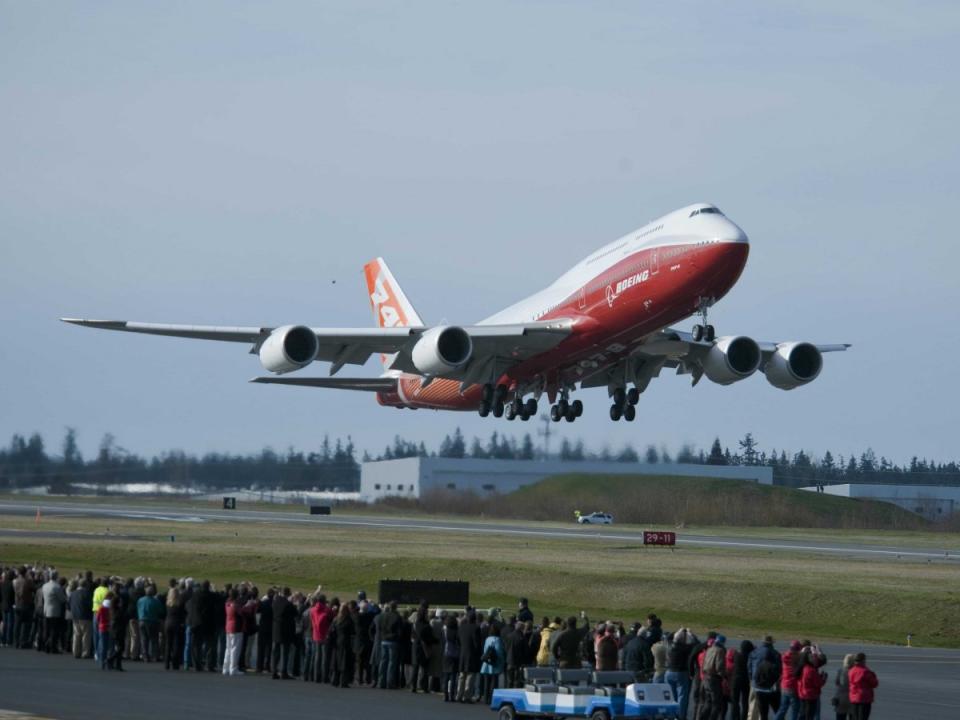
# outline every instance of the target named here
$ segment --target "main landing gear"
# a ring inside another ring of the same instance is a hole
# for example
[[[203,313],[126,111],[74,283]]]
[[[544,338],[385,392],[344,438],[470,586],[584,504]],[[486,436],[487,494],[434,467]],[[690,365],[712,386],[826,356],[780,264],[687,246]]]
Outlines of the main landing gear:
[[[495,386],[489,383],[483,386],[481,400],[478,410],[480,417],[486,417],[492,413],[494,417],[505,417],[510,421],[519,418],[523,421],[527,421],[537,413],[538,403],[533,397],[524,401],[519,397],[515,397],[511,400],[506,400],[509,390],[506,385],[502,384]]]
[[[610,416],[611,420],[616,421],[623,419],[631,423],[636,417],[636,405],[639,400],[639,390],[635,387],[627,389],[620,387],[614,390],[613,395],[613,403],[610,408]]]
[[[695,342],[705,341],[706,342],[713,342],[715,338],[715,328],[707,322],[708,308],[713,304],[712,300],[705,298],[701,298],[697,313],[702,317],[702,323],[694,325],[692,329],[692,335]]]
[[[568,422],[573,422],[583,414],[583,403],[579,400],[569,401],[569,395],[568,391],[563,391],[560,400],[550,408],[550,417],[553,422],[558,422],[564,419]]]

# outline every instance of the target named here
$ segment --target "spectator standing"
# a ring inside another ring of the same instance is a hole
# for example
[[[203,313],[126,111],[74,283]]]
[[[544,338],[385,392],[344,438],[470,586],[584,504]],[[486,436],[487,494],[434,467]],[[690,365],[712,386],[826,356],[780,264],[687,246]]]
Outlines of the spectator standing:
[[[705,720],[719,720],[725,716],[725,706],[723,690],[723,685],[726,678],[726,657],[727,653],[725,645],[726,637],[719,634],[705,653],[702,668],[704,697],[703,704],[699,717]]]
[[[460,647],[458,622],[455,616],[451,615],[446,620],[442,633],[442,658],[443,680],[444,702],[454,702],[457,698],[457,681],[459,670]]]
[[[325,595],[321,594],[316,597],[314,604],[311,608],[311,629],[314,655],[312,661],[314,681],[318,683],[323,682],[329,669],[323,666],[324,655],[324,647],[326,643],[333,618],[332,612],[327,604]]]
[[[459,673],[456,697],[457,701],[463,703],[471,703],[475,701],[474,691],[477,674],[481,668],[480,660],[482,653],[481,636],[475,611],[471,609],[467,613],[465,619],[459,624],[458,635],[460,648],[459,663]]]
[[[57,571],[53,569],[49,575],[49,580],[42,586],[43,602],[43,621],[45,625],[45,652],[59,654],[60,650],[59,644],[62,637],[62,618],[66,603],[66,595],[60,583]]]
[[[73,625],[73,645],[72,650],[75,658],[92,658],[92,651],[94,631],[93,626],[92,591],[89,580],[84,579],[70,597],[69,601]]]
[[[534,623],[534,616],[529,607],[528,599],[524,597],[519,599],[518,603],[517,622],[527,622]]]
[[[411,687],[411,692],[416,693],[418,689],[425,693],[429,691],[428,685],[429,679],[429,664],[434,652],[435,644],[433,632],[428,616],[428,607],[426,603],[421,603],[417,611],[412,630],[413,656],[413,669],[410,683]]]
[[[695,636],[688,628],[681,628],[674,633],[672,642],[667,652],[667,669],[665,675],[665,680],[670,686],[674,696],[680,706],[680,717],[685,719],[687,715],[687,709],[689,701],[690,683],[689,665],[691,652],[698,641]]]
[[[271,668],[271,658],[273,642],[273,603],[275,596],[275,590],[271,587],[258,603],[258,626],[256,672],[269,672]]]
[[[615,636],[616,628],[612,623],[605,626],[605,627],[596,645],[596,669],[599,671],[612,671],[617,670],[619,650]]]
[[[859,653],[855,656],[853,666],[848,673],[849,685],[849,692],[852,720],[869,720],[874,699],[874,692],[879,683],[876,675],[866,664],[866,657],[864,653]]]
[[[664,683],[667,663],[668,641],[667,637],[661,633],[661,637],[651,646],[651,653],[653,660],[653,674],[652,683]]]
[[[827,680],[827,673],[821,670],[815,655],[810,647],[805,647],[799,658],[799,674],[797,684],[797,696],[801,704],[801,713],[804,720],[816,720],[819,715],[819,707],[821,691]]]
[[[566,622],[566,627],[557,634],[553,647],[553,655],[557,662],[558,667],[562,669],[579,669],[581,665],[581,658],[580,651],[583,633],[577,627],[577,620],[576,616],[570,616]]]
[[[98,661],[102,670],[108,669],[108,658],[110,651],[110,636],[112,624],[111,607],[113,600],[113,593],[109,591],[101,597],[96,614],[97,632],[97,642],[98,648],[97,653]]]
[[[166,611],[164,622],[164,638],[165,670],[180,670],[183,653],[183,644],[185,617],[185,613],[180,591],[175,580],[171,580],[165,603]]]
[[[756,717],[751,711],[748,716],[764,720],[768,720],[770,709],[777,710],[779,701],[777,690],[777,684],[782,673],[782,658],[774,648],[774,642],[772,636],[766,636],[763,643],[752,652],[748,660],[748,671],[757,708]]]
[[[165,605],[156,595],[156,586],[151,583],[144,589],[144,594],[137,602],[138,629],[141,637],[140,644],[141,656],[145,662],[155,662],[159,660],[159,651],[158,642],[160,629],[165,613]]]
[[[786,651],[781,654],[780,705],[774,720],[784,720],[789,715],[789,720],[798,720],[800,708],[800,702],[797,693],[798,672],[802,671],[800,652],[803,644],[798,640],[793,640]]]
[[[852,713],[849,690],[849,670],[853,667],[855,658],[854,654],[846,654],[843,659],[842,666],[837,671],[835,679],[835,689],[832,701],[835,710],[836,720],[848,720]]]
[[[122,662],[126,646],[126,634],[128,625],[129,605],[129,596],[121,582],[117,582],[114,586],[114,596],[111,603],[110,612],[109,647],[107,662],[109,668],[118,671],[123,671]]]
[[[397,605],[396,601],[391,601],[375,621],[379,638],[380,650],[378,677],[379,687],[392,689],[397,687],[398,657],[398,645],[400,634],[401,619],[397,612]]]
[[[504,671],[505,663],[505,654],[502,640],[496,623],[490,623],[487,635],[482,649],[480,674],[482,681],[482,692],[483,702],[488,705],[491,703],[493,691],[497,687],[500,674]]]
[[[336,665],[338,682],[337,687],[348,688],[352,685],[355,666],[354,645],[354,639],[356,631],[356,625],[354,616],[356,612],[356,604],[354,600],[343,604],[334,622],[336,629]]]
[[[35,590],[32,578],[26,566],[22,566],[13,582],[14,596],[15,632],[14,644],[17,648],[26,649],[30,647],[31,634],[34,612],[34,598]]]
[[[224,607],[226,644],[222,670],[222,674],[228,676],[238,676],[242,674],[239,668],[239,663],[242,641],[242,625],[243,621],[240,606],[238,600],[239,595],[235,588],[230,588]]]
[[[295,619],[296,611],[290,600],[291,592],[290,587],[284,587],[282,591],[273,598],[273,652],[272,657],[273,679],[293,679],[289,673],[290,667],[290,657],[295,631]]]
[[[11,568],[2,573],[2,578],[0,578],[0,609],[3,627],[0,637],[0,645],[7,647],[13,645],[14,641],[15,609],[15,596],[13,580],[15,574]]]
[[[730,720],[747,720],[749,707],[750,681],[748,666],[749,657],[756,647],[748,640],[743,640],[734,658],[732,670],[729,681],[731,694],[730,707]]]

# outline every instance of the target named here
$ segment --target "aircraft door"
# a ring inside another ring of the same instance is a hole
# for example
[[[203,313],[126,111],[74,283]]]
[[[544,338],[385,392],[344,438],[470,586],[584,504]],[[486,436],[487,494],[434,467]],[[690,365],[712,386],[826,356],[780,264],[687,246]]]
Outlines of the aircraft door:
[[[651,253],[651,275],[657,274],[659,270],[659,248],[654,248]]]
[[[585,291],[585,287],[581,287],[579,291],[578,298],[578,306],[580,310],[584,310],[586,306]]]

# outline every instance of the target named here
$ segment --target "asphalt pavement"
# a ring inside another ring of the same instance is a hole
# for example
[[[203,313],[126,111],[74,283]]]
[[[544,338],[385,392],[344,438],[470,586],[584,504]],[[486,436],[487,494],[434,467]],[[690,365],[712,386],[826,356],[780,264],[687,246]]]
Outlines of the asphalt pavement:
[[[490,535],[569,539],[591,538],[604,542],[642,543],[642,529],[613,526],[581,526],[573,523],[568,527],[521,521],[493,522],[478,520],[444,520],[386,516],[337,515],[323,516],[288,512],[249,510],[207,510],[129,505],[47,502],[34,501],[0,501],[0,514],[36,515],[38,506],[43,514],[82,517],[159,520],[175,523],[195,523],[211,521],[234,522],[268,522],[282,524],[306,524],[363,528],[382,528],[415,532],[457,532]],[[841,557],[897,559],[926,562],[941,561],[960,564],[960,541],[948,547],[915,547],[907,545],[881,545],[833,540],[789,540],[750,535],[709,535],[678,530],[677,546],[696,546],[723,549],[749,549],[772,552],[816,553]]]
[[[92,660],[77,660],[65,655],[50,656],[35,651],[4,648],[0,650],[0,718],[3,710],[26,712],[60,720],[101,720],[105,717],[151,720],[167,720],[172,717],[201,717],[205,720],[262,720],[273,717],[467,719],[495,717],[486,707],[443,703],[441,695],[414,695],[404,690],[389,691],[358,688],[343,689],[299,681],[273,681],[267,676],[224,677],[218,673],[164,672],[162,664],[125,663],[125,673],[101,671]],[[832,717],[828,699],[834,675],[844,653],[865,649],[869,665],[878,673],[880,683],[872,717],[876,720],[908,720],[914,718],[960,718],[960,685],[955,681],[960,669],[960,651],[879,646],[828,645],[823,647],[829,659],[830,684],[825,688],[823,718]]]

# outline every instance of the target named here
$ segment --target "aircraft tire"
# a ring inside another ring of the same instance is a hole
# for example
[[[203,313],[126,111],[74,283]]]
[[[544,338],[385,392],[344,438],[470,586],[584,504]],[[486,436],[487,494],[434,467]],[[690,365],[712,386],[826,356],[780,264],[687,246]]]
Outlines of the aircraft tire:
[[[482,417],[486,417],[490,414],[491,408],[489,401],[481,401],[478,410],[478,414]]]
[[[553,422],[558,422],[561,418],[559,411],[559,407],[555,404],[550,407],[550,417]]]
[[[504,404],[500,401],[495,401],[492,408],[492,412],[494,417],[501,418],[504,414]]]
[[[623,416],[626,421],[631,422],[635,420],[636,414],[636,409],[634,405],[626,405],[623,410]]]
[[[613,403],[621,407],[625,404],[626,398],[626,392],[624,388],[619,388],[619,387],[614,390],[613,395]]]
[[[581,417],[583,413],[583,402],[579,399],[574,401],[571,405],[571,409],[572,409],[576,417]]]
[[[708,342],[713,342],[715,338],[715,328],[711,325],[706,325],[704,333],[704,339]]]
[[[610,416],[611,420],[616,421],[620,420],[622,413],[621,409],[619,405],[613,404],[610,408]]]
[[[525,413],[530,416],[536,416],[538,409],[538,402],[533,398],[531,398],[526,401],[525,406]]]
[[[632,405],[636,405],[638,403],[640,394],[638,388],[633,387],[628,390],[627,395],[627,400],[628,404]]]
[[[693,326],[692,333],[693,340],[696,342],[702,341],[704,333],[704,329],[702,325],[698,324]]]

